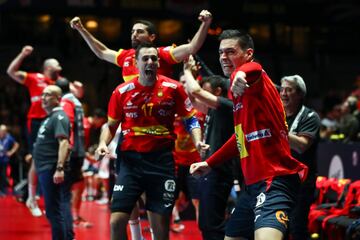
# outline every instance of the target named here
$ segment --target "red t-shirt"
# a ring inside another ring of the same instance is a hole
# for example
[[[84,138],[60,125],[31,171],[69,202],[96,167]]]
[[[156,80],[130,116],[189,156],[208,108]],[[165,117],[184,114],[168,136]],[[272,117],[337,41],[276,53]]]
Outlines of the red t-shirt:
[[[123,140],[121,144],[121,151],[131,150],[141,152],[149,152],[156,151],[168,148],[173,148],[175,137],[173,126],[176,112],[180,117],[189,118],[195,114],[192,104],[180,83],[164,76],[158,75],[157,80],[153,86],[141,86],[137,77],[125,83],[119,85],[112,94],[108,107],[108,118],[121,122],[123,136]]]
[[[138,70],[135,63],[135,49],[120,49],[117,54],[115,63],[122,68],[122,75],[125,82],[126,82],[138,76]],[[173,72],[172,65],[179,63],[172,54],[172,50],[173,50],[175,46],[170,46],[166,47],[158,47],[159,65],[158,74],[164,75],[171,78]]]
[[[246,73],[246,78],[250,86],[241,97],[233,97],[234,109],[235,139],[234,135],[222,148],[223,154],[215,154],[207,160],[210,166],[217,164],[225,160],[224,155],[229,155],[234,156],[240,153],[240,161],[246,185],[277,176],[298,173],[302,179],[307,175],[307,167],[295,159],[291,156],[288,138],[288,130],[285,118],[285,114],[279,94],[270,78],[263,70],[260,64],[252,62],[243,65],[235,70],[231,77],[231,83],[237,71],[242,71]]]
[[[71,128],[70,129],[70,144],[73,148],[74,144],[74,127],[75,107],[74,103],[70,100],[68,99],[62,98],[60,104],[60,105],[63,109],[63,110],[66,114],[68,117],[70,121]]]
[[[30,96],[31,105],[27,115],[28,121],[29,119],[38,118],[45,118],[47,115],[41,104],[41,96],[44,88],[51,84],[54,84],[54,81],[53,81],[42,74],[40,73],[27,73],[25,77],[24,84],[28,89]]]
[[[199,162],[201,160],[200,155],[197,150],[192,140],[192,138],[185,128],[184,123],[181,118],[177,117],[176,116],[174,123],[174,133],[175,133],[177,137],[175,143],[175,148],[173,152],[175,163],[178,165],[189,166],[193,163],[195,162]]]

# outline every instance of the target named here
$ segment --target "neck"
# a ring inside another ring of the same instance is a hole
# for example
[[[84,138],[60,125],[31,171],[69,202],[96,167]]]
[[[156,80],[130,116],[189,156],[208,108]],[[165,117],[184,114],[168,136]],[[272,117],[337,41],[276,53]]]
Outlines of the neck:
[[[157,78],[156,76],[152,77],[154,76],[148,77],[143,77],[139,76],[139,83],[143,86],[150,86],[154,85],[155,81],[156,83]]]
[[[289,107],[289,106],[285,108],[285,110],[286,116],[290,117],[291,116],[296,115],[300,110],[302,106],[302,104],[298,105],[300,106]]]

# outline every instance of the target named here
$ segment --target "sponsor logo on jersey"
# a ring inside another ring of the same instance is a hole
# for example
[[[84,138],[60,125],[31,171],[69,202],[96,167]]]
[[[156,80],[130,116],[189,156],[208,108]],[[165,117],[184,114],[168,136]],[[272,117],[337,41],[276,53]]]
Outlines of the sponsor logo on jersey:
[[[169,192],[175,192],[176,184],[174,180],[170,179],[168,180],[166,180],[164,184],[165,190]]]
[[[119,89],[120,94],[122,94],[128,91],[135,89],[135,87],[134,83],[130,83],[128,84],[127,84]]]
[[[159,115],[163,117],[166,117],[171,115],[171,111],[167,111],[163,109],[160,109],[158,112]]]
[[[245,135],[246,136],[246,140],[249,142],[257,140],[264,138],[266,138],[271,137],[271,133],[270,129],[264,129],[256,131],[255,131]]]
[[[262,205],[266,200],[266,195],[264,193],[260,193],[256,198],[257,198],[257,202],[255,207],[257,208],[258,207]]]
[[[185,108],[187,111],[191,111],[193,107],[193,106],[190,99],[188,98],[187,98],[184,103],[185,103]]]
[[[113,191],[122,191],[124,187],[124,185],[114,185]]]
[[[162,82],[162,85],[166,87],[169,87],[175,89],[177,88],[177,85],[173,83],[167,82],[163,81],[165,82]]]
[[[127,118],[137,118],[138,117],[138,113],[136,112],[126,112],[125,115]]]
[[[279,211],[276,212],[276,219],[281,223],[287,227],[287,222],[288,224],[289,219],[287,215],[284,211],[279,210]]]
[[[243,108],[243,104],[240,102],[236,104],[233,106],[233,112],[239,111],[238,110]]]

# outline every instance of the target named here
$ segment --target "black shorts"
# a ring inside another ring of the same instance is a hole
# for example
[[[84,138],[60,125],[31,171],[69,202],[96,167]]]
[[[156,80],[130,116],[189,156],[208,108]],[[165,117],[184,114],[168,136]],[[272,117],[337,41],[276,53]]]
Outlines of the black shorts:
[[[291,210],[295,206],[296,197],[300,184],[300,180],[298,174],[292,175],[278,176],[266,181],[261,181],[257,183],[246,186],[241,192],[235,207],[227,224],[225,234],[229,237],[246,237],[244,238],[252,239],[254,235],[254,231],[260,228],[267,227],[274,228],[280,231],[285,235],[287,231],[289,221],[288,217]]]
[[[199,180],[192,176],[189,172],[189,170],[190,166],[179,165],[178,167],[177,176],[177,196],[180,191],[184,192],[187,199],[188,200],[195,199],[199,199]]]
[[[69,173],[70,183],[73,184],[77,182],[84,180],[82,168],[84,161],[84,157],[71,157],[70,160],[70,169]]]
[[[161,214],[170,214],[174,205],[176,185],[175,180],[175,172],[173,156],[171,150],[162,151],[147,153],[141,153],[130,151],[122,151],[119,171],[113,190],[111,205],[111,212],[125,212],[130,214],[136,202],[144,191],[146,195],[146,201],[145,208],[150,211]]]

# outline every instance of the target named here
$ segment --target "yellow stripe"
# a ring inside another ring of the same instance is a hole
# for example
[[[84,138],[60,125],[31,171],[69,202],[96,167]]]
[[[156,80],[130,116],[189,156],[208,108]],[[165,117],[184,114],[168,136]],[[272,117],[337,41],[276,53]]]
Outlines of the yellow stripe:
[[[122,53],[123,49],[119,49],[119,50],[115,55],[114,63],[119,66],[117,60],[118,56]],[[120,67],[122,67],[121,65]]]
[[[165,127],[161,125],[154,125],[156,126],[138,127],[132,127],[132,129],[134,133],[135,136],[148,135],[155,135],[157,136],[170,135],[170,131]]]
[[[177,45],[173,44],[170,49],[169,52],[172,59],[177,63],[181,62],[182,61],[178,61],[173,54],[173,50],[174,50],[176,46]]]
[[[138,74],[132,74],[134,75],[123,76],[124,81],[126,82],[140,75]]]
[[[240,158],[244,158],[248,156],[248,153],[245,144],[245,137],[244,133],[242,129],[242,125],[240,124],[239,124],[235,126],[235,131],[237,143],[238,149],[240,154]]]

